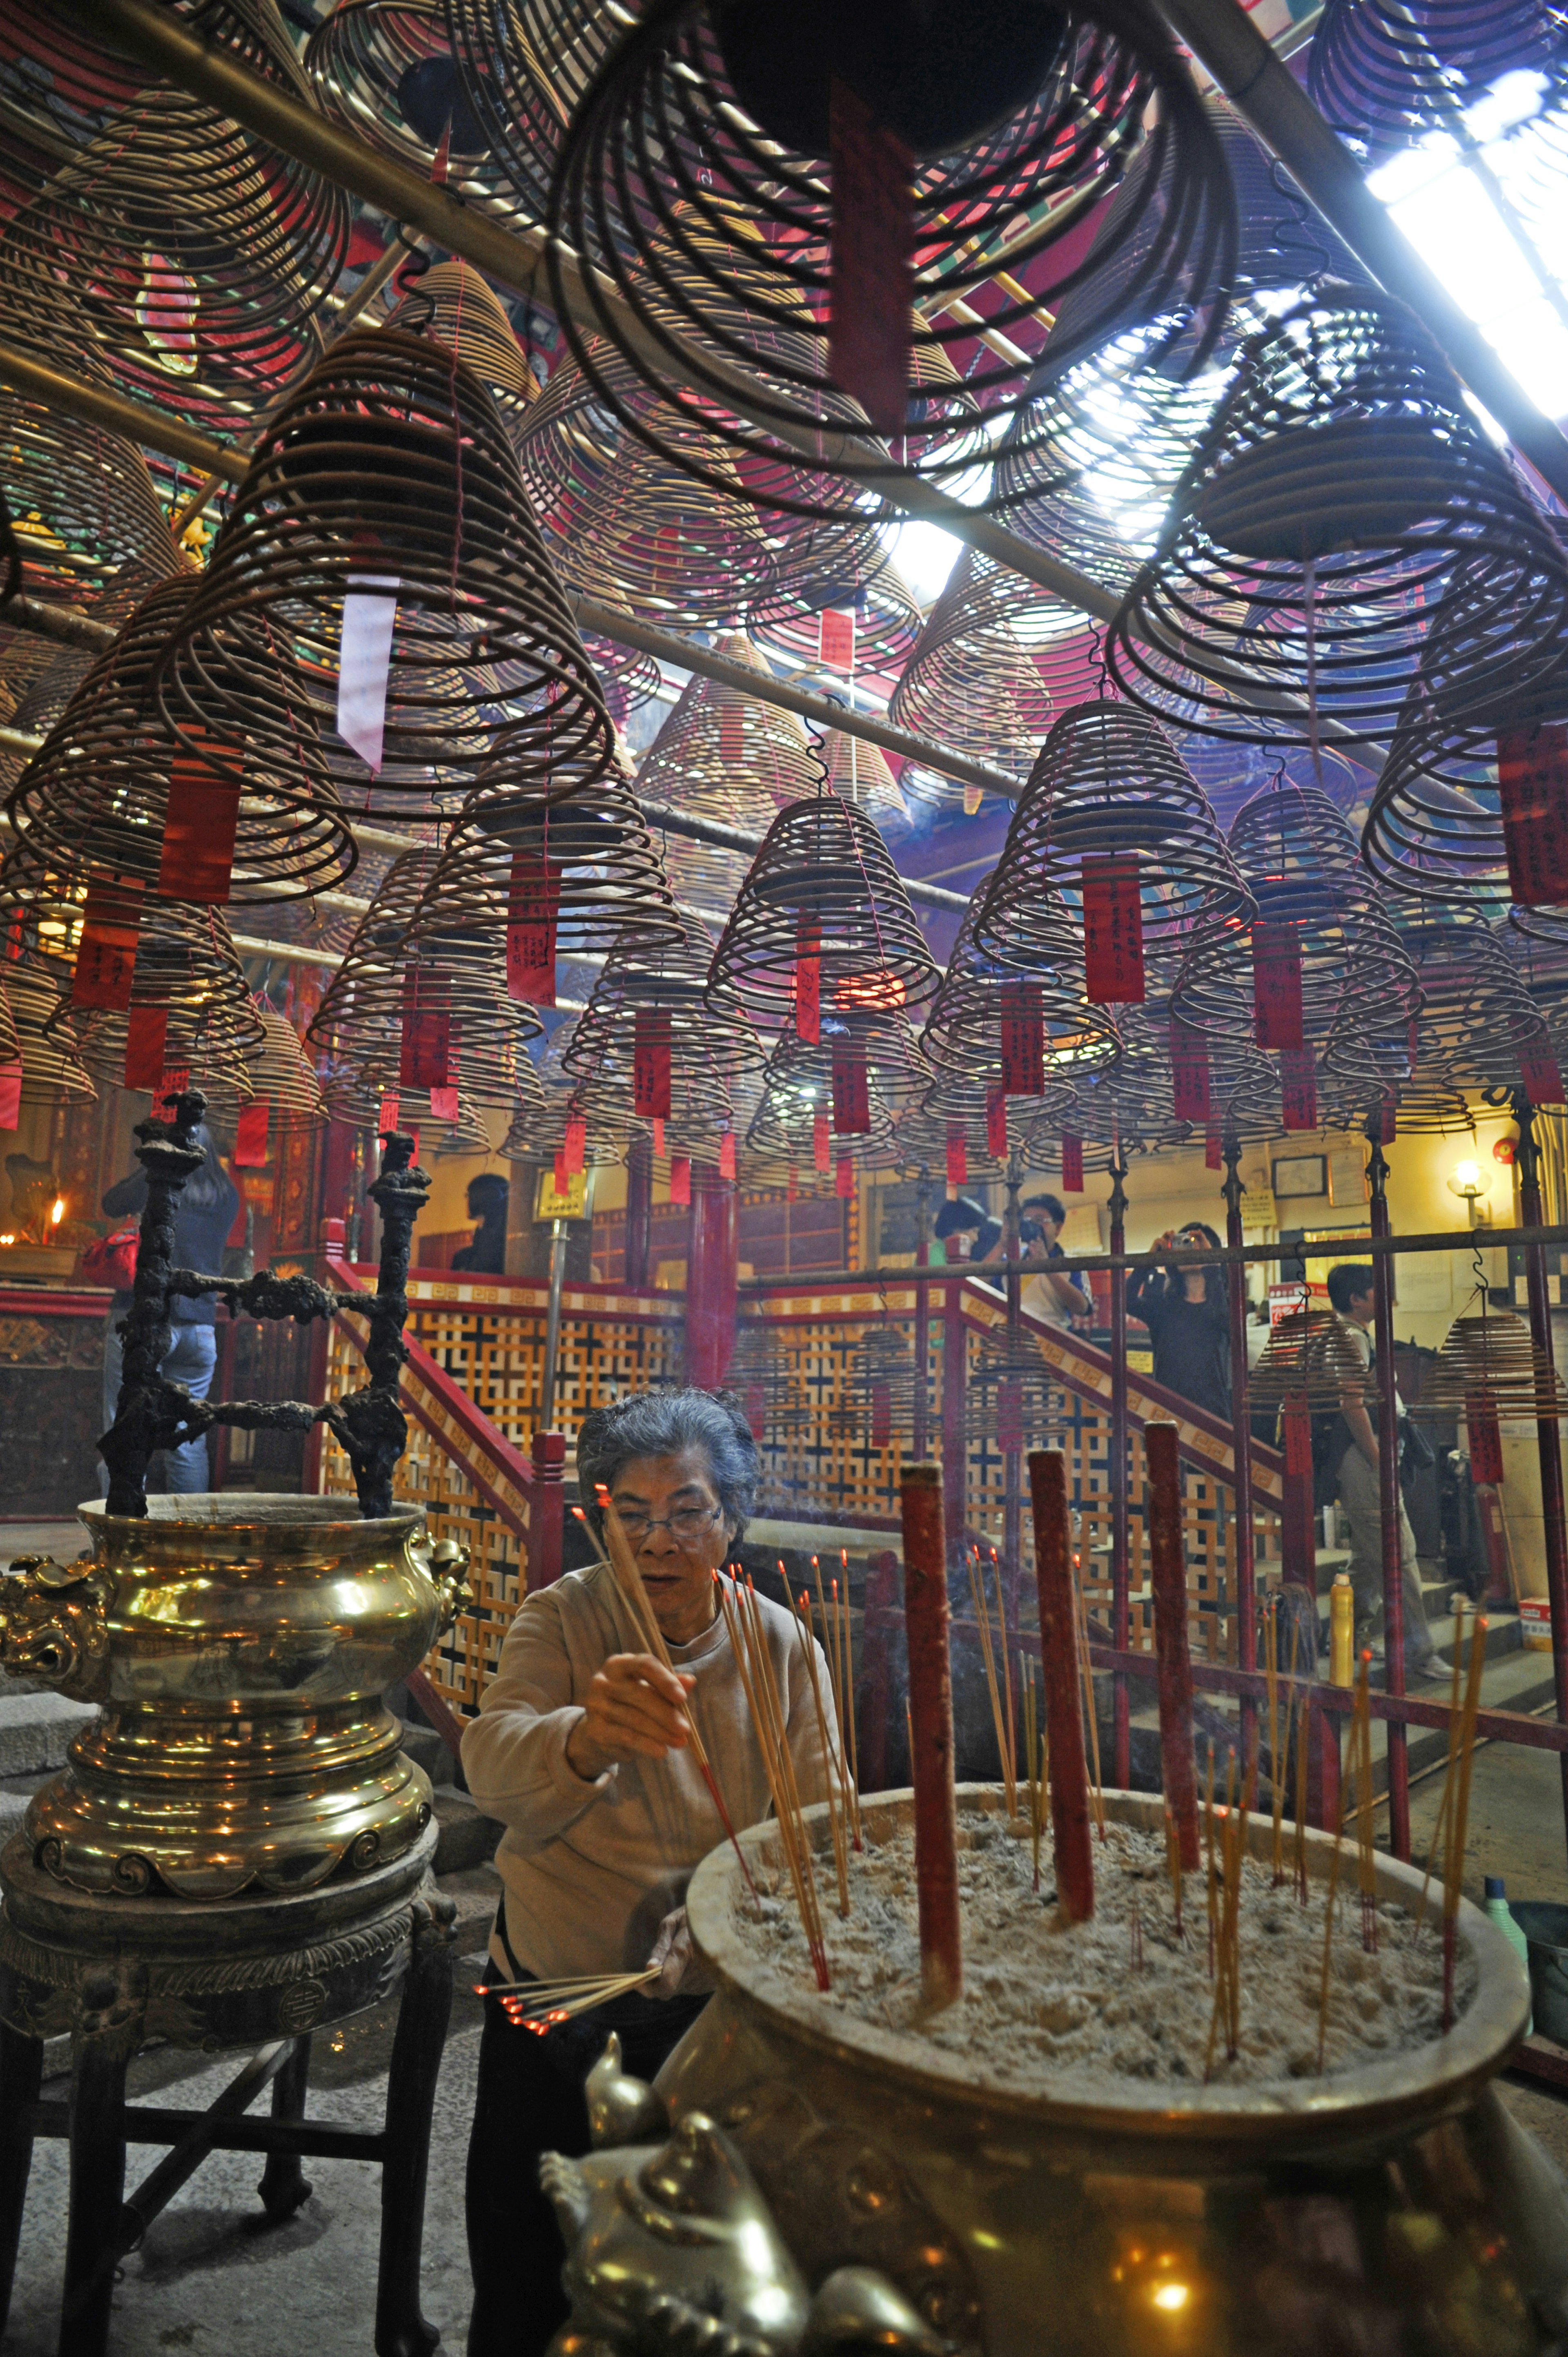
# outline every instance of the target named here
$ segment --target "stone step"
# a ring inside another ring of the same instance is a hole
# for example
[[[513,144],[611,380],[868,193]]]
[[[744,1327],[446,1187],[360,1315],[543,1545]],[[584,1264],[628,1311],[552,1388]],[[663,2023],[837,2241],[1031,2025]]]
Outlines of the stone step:
[[[21,1693],[0,1690],[0,1777],[12,1778],[58,1769],[65,1764],[67,1744],[81,1726],[97,1717],[95,1706],[70,1700],[48,1690]]]
[[[449,1788],[436,1788],[432,1795],[438,1832],[434,1870],[441,1875],[480,1867],[492,1857],[504,1828],[499,1823],[483,1814],[470,1796]]]
[[[444,1739],[434,1728],[404,1721],[401,1748],[424,1772],[434,1788],[442,1789],[453,1786],[456,1781],[456,1761]]]

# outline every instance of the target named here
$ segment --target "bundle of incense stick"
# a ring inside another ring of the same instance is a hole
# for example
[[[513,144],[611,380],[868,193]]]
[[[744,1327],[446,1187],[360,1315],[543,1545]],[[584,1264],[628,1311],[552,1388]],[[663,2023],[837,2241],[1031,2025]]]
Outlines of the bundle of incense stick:
[[[1485,1661],[1487,1620],[1479,1615],[1473,1622],[1462,1717],[1456,1754],[1451,1754],[1454,1781],[1454,1800],[1447,1811],[1447,1832],[1444,1851],[1443,1931],[1443,1986],[1441,2028],[1445,2033],[1453,2025],[1458,1911],[1462,1889],[1476,1727]]]
[[[1296,1735],[1296,1780],[1294,1842],[1294,1894],[1299,1904],[1305,1907],[1308,1898],[1308,1881],[1306,1865],[1306,1839],[1308,1781],[1312,1732],[1312,1698],[1309,1692],[1303,1699],[1298,1718]]]
[[[1177,1939],[1185,1944],[1186,1938],[1183,1910],[1184,1880],[1180,1854],[1180,1845],[1174,1813],[1167,1805],[1164,1813],[1168,1873],[1171,1884],[1173,1910],[1173,1924]]]
[[[1040,1885],[1040,1853],[1047,1804],[1048,1786],[1047,1742],[1039,1717],[1033,1662],[1020,1651],[1019,1668],[1025,1726],[1026,1772],[1033,1867],[1033,1891],[1038,1892]]]
[[[838,1579],[832,1582],[832,1633],[830,1644],[820,1567],[814,1556],[819,1609],[823,1612],[824,1647],[829,1658],[838,1717],[842,1756],[847,1763],[846,1795],[849,1807],[852,1845],[856,1853],[864,1851],[858,1786],[858,1760],[852,1621],[850,1609],[847,1550],[841,1550],[841,1566],[843,1577],[842,1599]]]
[[[1430,1846],[1421,1902],[1424,1912],[1435,1860],[1444,1850],[1455,1788],[1455,1770],[1462,1727],[1463,1634],[1464,1599],[1455,1604],[1454,1637],[1451,1652],[1451,1678],[1445,1770],[1440,1805]]]
[[[1375,1953],[1378,1946],[1376,1867],[1373,1837],[1373,1809],[1369,1678],[1371,1661],[1370,1650],[1362,1651],[1352,1723],[1352,1758],[1356,1775],[1357,1806],[1358,1875],[1363,1949]]]
[[[817,1660],[817,1647],[812,1634],[809,1595],[802,1589],[796,1606],[786,1581],[785,1593],[795,1613],[811,1690],[824,1766],[824,1781],[832,1835],[841,1918],[847,1918],[851,1912],[848,1882],[848,1803],[842,1750],[830,1731],[829,1711],[823,1700]]]
[[[801,1804],[779,1696],[758,1602],[751,1581],[731,1583],[715,1570],[714,1577],[760,1752],[786,1860],[819,1989],[826,1992],[830,1984],[823,1932],[812,1865],[811,1845],[803,1824]]]
[[[990,1609],[978,1549],[971,1547],[967,1567],[987,1684],[1001,1770],[1007,1816],[1010,1822],[1017,1816],[1017,1797],[1014,1747],[1007,1715],[1004,1711],[996,1668]],[[1003,1596],[998,1584],[997,1608],[1002,1619],[1002,1634],[1004,1663],[1006,1649],[1006,1632]]]
[[[1255,1751],[1250,1765],[1239,1806],[1234,1797],[1235,1753],[1230,1754],[1228,1797],[1220,1835],[1221,1884],[1215,1978],[1215,1998],[1205,2064],[1205,2079],[1210,2074],[1219,2028],[1224,2025],[1226,2060],[1234,2061],[1239,2052],[1240,2021],[1240,1936],[1241,1881],[1248,1824],[1255,1800],[1257,1770]]]
[[[497,1998],[512,2026],[527,2028],[541,2035],[555,2026],[633,1990],[645,1986],[660,1977],[656,1965],[633,1974],[583,1975],[569,1978],[475,1985],[477,1995]]]
[[[1014,1788],[1015,1793],[1016,1731],[1015,1721],[1013,1686],[1007,1641],[1007,1630],[1002,1564],[996,1548],[992,1546],[989,1552],[997,1595],[999,1621],[1001,1625],[1000,1672],[1004,1706],[1006,1745],[1004,1756],[1014,1771]],[[1017,1596],[1015,1590],[1015,1614],[1016,1620]]]
[[[600,1484],[596,1494],[602,1515],[609,1565],[625,1602],[650,1653],[674,1675],[674,1666],[622,1524],[606,1488]],[[692,1749],[726,1836],[734,1848],[746,1883],[755,1900],[757,1896],[751,1874],[712,1770],[690,1703],[683,1707]]]
[[[1102,1844],[1107,1838],[1096,1702],[1089,1648],[1087,1609],[1081,1586],[1081,1560],[1075,1556],[1072,1592],[1075,1627],[1083,1689],[1085,1717],[1092,1770],[1090,1797],[1098,1835]]]
[[[1270,1596],[1263,1608],[1264,1665],[1266,1681],[1270,1774],[1273,1804],[1272,1816],[1272,1875],[1273,1887],[1278,1888],[1284,1880],[1283,1839],[1283,1781],[1281,1766],[1280,1741],[1281,1720],[1277,1658],[1277,1598]]]
[[[1207,1772],[1204,1800],[1204,1833],[1207,1891],[1208,1972],[1210,1978],[1215,1975],[1217,1959],[1218,1897],[1215,1833],[1215,1767],[1214,1748],[1211,1741],[1208,1747]]]

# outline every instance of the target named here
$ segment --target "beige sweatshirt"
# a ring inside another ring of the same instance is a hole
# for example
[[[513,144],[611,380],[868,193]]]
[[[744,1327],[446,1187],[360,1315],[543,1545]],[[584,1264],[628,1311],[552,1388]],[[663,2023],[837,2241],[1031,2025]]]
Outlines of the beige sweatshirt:
[[[499,1668],[463,1738],[462,1758],[471,1793],[480,1809],[507,1826],[495,1859],[504,1883],[507,1932],[517,1964],[541,1977],[642,1968],[665,1915],[681,1905],[695,1866],[726,1835],[690,1748],[658,1760],[636,1756],[587,1781],[567,1762],[566,1744],[592,1678],[610,1653],[644,1651],[607,1566],[564,1577],[524,1600],[504,1641]],[[693,1710],[718,1786],[736,1833],[769,1813],[769,1795],[734,1654],[721,1615],[700,1639],[669,1650],[676,1669],[693,1674]],[[825,1764],[800,1630],[782,1606],[758,1598],[803,1804],[825,1798]],[[832,1691],[822,1649],[816,1645],[818,1676],[832,1733]],[[505,1969],[506,1953],[493,1936],[491,1957]]]

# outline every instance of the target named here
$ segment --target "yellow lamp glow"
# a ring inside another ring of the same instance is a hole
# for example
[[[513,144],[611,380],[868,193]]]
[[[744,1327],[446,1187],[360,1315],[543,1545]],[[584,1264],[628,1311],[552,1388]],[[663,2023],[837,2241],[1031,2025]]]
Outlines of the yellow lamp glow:
[[[1166,2313],[1175,2313],[1185,2308],[1189,2295],[1188,2287],[1182,2283],[1171,2281],[1159,2285],[1152,2294],[1155,2306]]]
[[[63,1219],[66,1206],[63,1198],[57,1198],[52,1204],[49,1218],[50,1226],[58,1226]]]
[[[1487,1183],[1483,1180],[1478,1164],[1474,1160],[1465,1160],[1456,1164],[1448,1182],[1450,1189],[1461,1198],[1472,1200],[1487,1191]]]

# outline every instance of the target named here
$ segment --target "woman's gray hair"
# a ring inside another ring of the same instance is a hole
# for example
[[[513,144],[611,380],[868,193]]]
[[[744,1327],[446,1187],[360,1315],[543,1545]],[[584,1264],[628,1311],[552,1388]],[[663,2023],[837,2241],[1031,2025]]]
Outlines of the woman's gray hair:
[[[727,1392],[683,1387],[631,1394],[585,1416],[578,1430],[576,1458],[579,1491],[585,1513],[596,1536],[603,1526],[596,1492],[599,1484],[610,1490],[622,1467],[635,1459],[675,1454],[688,1448],[700,1448],[706,1456],[710,1474],[734,1543],[740,1541],[755,1506],[758,1470],[757,1448],[737,1395]]]

